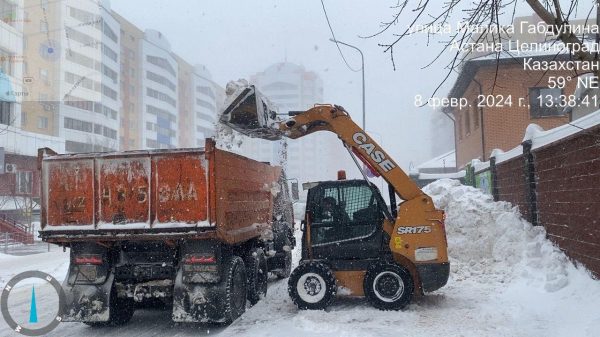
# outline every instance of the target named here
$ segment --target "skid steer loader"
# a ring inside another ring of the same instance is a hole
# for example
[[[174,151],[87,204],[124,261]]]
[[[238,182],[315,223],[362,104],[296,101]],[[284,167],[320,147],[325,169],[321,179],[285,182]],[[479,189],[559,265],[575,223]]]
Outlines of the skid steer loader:
[[[300,263],[293,271],[288,282],[289,295],[300,309],[324,309],[339,295],[365,296],[372,305],[383,310],[398,310],[409,304],[413,296],[436,290],[445,285],[449,276],[449,268],[443,211],[436,209],[430,197],[424,193],[371,137],[355,123],[340,105],[316,105],[307,111],[289,112],[287,119],[280,119],[276,109],[252,86],[241,86],[230,97],[219,121],[248,136],[271,140],[286,138],[296,139],[318,131],[329,131],[335,133],[358,165],[360,161],[376,175],[381,177],[388,183],[391,208],[387,206],[377,187],[367,180],[345,180],[345,174],[339,174],[338,180],[303,184],[308,191],[305,217],[302,223],[302,257]],[[396,196],[403,200],[397,204]]]

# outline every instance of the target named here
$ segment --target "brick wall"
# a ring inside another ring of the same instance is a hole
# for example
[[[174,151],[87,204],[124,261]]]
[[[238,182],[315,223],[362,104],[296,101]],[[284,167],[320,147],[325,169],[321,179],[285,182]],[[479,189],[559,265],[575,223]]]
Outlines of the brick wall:
[[[528,188],[526,181],[525,159],[522,155],[495,165],[497,192],[495,196],[498,200],[508,201],[518,206],[524,217],[530,221],[536,215],[538,223],[546,228],[548,237],[571,258],[583,264],[598,277],[600,276],[600,125],[532,151],[535,177],[534,192],[537,199],[534,206],[529,203]],[[529,214],[532,206],[536,214]]]
[[[538,219],[546,228],[549,238],[558,244],[561,249],[569,256],[583,263],[598,276],[600,276],[600,125],[593,130],[579,133],[574,137],[562,141],[533,151],[535,160]]]
[[[529,205],[527,201],[527,191],[524,184],[525,178],[524,160],[522,156],[517,157],[496,165],[497,197],[498,200],[507,201],[518,207],[523,217],[529,221],[532,221],[529,213]]]

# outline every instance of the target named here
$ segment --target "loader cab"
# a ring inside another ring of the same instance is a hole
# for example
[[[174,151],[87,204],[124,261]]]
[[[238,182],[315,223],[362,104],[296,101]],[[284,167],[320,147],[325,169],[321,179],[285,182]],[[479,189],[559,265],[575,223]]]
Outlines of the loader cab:
[[[309,259],[309,243],[313,259],[340,260],[360,260],[378,257],[381,253],[383,236],[382,226],[385,218],[391,218],[384,201],[376,187],[364,180],[341,180],[316,183],[312,183],[307,196],[306,214],[303,229],[302,259]]]

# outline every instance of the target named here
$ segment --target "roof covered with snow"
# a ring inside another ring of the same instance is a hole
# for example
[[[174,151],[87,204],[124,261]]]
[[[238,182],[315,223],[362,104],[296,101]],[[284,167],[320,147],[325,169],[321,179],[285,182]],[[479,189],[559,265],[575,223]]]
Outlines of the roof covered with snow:
[[[431,159],[421,164],[416,167],[418,170],[434,168],[456,168],[456,159],[455,150],[451,151],[447,152]]]

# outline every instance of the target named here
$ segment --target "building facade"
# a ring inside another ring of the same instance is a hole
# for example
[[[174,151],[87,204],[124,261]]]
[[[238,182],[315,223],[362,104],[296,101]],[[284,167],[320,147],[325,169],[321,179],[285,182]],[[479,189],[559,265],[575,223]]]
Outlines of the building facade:
[[[460,170],[473,159],[488,161],[492,151],[498,149],[505,151],[510,150],[521,143],[528,125],[534,123],[547,130],[570,122],[570,115],[567,110],[556,106],[546,107],[547,99],[555,101],[560,99],[560,95],[570,95],[575,92],[576,81],[571,81],[563,88],[548,88],[548,76],[576,76],[568,71],[552,71],[544,72],[523,70],[523,56],[519,57],[505,55],[500,57],[498,67],[495,55],[470,59],[462,68],[456,81],[448,97],[465,99],[470,104],[462,108],[450,107],[445,110],[455,117],[456,166]],[[568,58],[568,55],[536,55],[530,57],[540,60]]]
[[[205,139],[215,136],[215,125],[217,122],[217,117],[218,111],[223,103],[220,99],[221,95],[219,94],[220,88],[212,79],[212,75],[204,65],[195,65],[193,75],[193,103],[194,111],[193,115],[194,119],[194,128],[193,132],[195,140],[195,146],[204,146]]]
[[[23,69],[23,29],[25,21],[23,6],[23,1],[16,1],[2,0],[0,3],[0,9],[2,12],[0,19],[0,131],[9,126],[20,126],[22,123],[22,101],[27,99],[28,92],[22,87]]]
[[[165,149],[178,147],[177,133],[178,129],[178,63],[172,53],[170,43],[163,34],[156,30],[146,29],[144,33],[144,38],[141,42],[141,52],[142,78],[141,93],[142,115],[140,120],[142,131],[140,131],[142,148],[158,148]]]
[[[110,10],[110,2],[85,0],[41,1],[25,0],[26,16],[30,22],[24,26],[24,59],[26,64],[24,77],[28,78],[30,99],[24,107],[26,117],[22,127],[29,131],[61,137],[65,139],[66,152],[112,151],[119,149],[119,111],[121,106],[119,85],[120,53],[119,33],[120,25]]]
[[[334,143],[337,137],[327,133],[318,133],[295,140],[286,140],[287,148],[280,142],[274,142],[258,140],[253,140],[248,144],[249,152],[254,153],[258,160],[271,162],[275,164],[279,163],[282,154],[287,155],[287,176],[291,178],[297,178],[303,181],[333,179],[336,171],[332,167],[334,147],[339,145]],[[274,103],[282,114],[291,111],[306,110],[323,101],[323,84],[321,78],[315,73],[307,70],[302,66],[287,62],[283,62],[270,66],[266,70],[251,77],[251,83],[255,84],[260,91]]]
[[[214,137],[216,129],[215,125],[217,117],[217,111],[221,108],[222,102],[222,97],[219,93],[222,89],[213,81],[210,73],[206,67],[202,65],[197,65],[193,66],[180,57],[175,55],[178,62],[179,70],[179,130],[178,135],[180,147],[204,147],[206,138]]]
[[[125,19],[114,11],[112,15],[116,18],[120,25],[120,54],[121,58],[120,69],[120,92],[121,96],[120,137],[120,150],[129,150],[140,149],[142,140],[141,135],[142,127],[140,123],[142,107],[141,100],[142,89],[141,48],[141,42],[144,37],[143,31]]]

